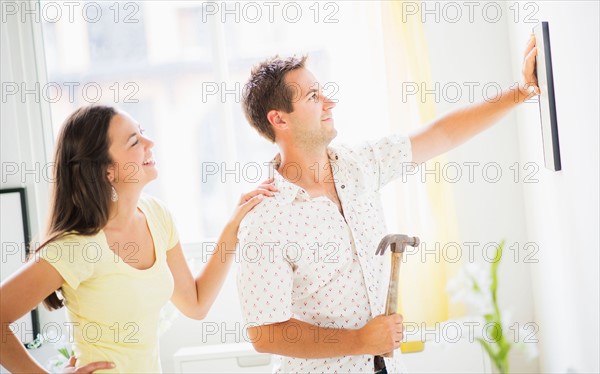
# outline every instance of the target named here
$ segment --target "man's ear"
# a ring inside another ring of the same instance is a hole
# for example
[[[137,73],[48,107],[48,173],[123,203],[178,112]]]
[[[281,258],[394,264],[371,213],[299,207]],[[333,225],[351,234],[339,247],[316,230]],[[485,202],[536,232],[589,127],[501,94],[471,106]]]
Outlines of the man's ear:
[[[270,110],[267,115],[267,118],[270,124],[276,129],[281,130],[287,128],[287,124],[282,118],[279,111],[275,110]]]

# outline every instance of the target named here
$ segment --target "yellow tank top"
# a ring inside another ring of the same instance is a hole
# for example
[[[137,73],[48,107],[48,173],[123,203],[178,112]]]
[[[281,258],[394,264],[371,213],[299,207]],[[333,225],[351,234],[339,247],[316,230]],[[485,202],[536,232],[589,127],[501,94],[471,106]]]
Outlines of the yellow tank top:
[[[115,363],[115,369],[97,372],[118,373],[161,373],[158,338],[159,311],[172,296],[174,284],[172,275],[167,263],[167,251],[178,243],[178,235],[170,213],[158,200],[143,194],[138,204],[139,209],[144,213],[153,239],[157,259],[151,268],[139,270],[131,266],[110,249],[103,231],[94,236],[68,235],[42,249],[38,255],[53,266],[65,280],[62,289],[69,322],[61,327],[61,333],[70,335],[79,366],[96,361],[110,361]],[[131,246],[125,250],[136,251],[134,243],[124,243]]]

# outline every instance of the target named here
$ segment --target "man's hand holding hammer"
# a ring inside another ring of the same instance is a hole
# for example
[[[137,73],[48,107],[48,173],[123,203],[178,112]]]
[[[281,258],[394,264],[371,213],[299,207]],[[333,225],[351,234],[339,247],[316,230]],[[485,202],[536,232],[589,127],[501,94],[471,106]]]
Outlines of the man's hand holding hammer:
[[[374,318],[358,331],[360,345],[364,347],[363,354],[381,355],[399,348],[403,337],[403,316],[399,314],[394,314],[390,315],[381,315]]]

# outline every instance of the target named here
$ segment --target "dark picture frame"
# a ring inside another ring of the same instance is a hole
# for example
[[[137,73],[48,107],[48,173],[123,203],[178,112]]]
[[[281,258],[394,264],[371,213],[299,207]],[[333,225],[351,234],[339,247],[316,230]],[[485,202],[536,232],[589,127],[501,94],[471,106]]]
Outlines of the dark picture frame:
[[[556,107],[551,54],[549,28],[548,22],[543,21],[533,28],[536,39],[537,52],[536,63],[536,68],[538,83],[541,93],[539,97],[539,106],[544,154],[545,166],[549,169],[555,171],[561,170],[561,164]]]
[[[9,188],[0,190],[1,233],[0,236],[1,245],[0,274],[0,282],[6,279],[22,266],[26,261],[31,238],[26,193],[25,188]],[[37,307],[30,312],[12,324],[12,330],[22,343],[26,344],[35,339],[40,332],[39,314]]]

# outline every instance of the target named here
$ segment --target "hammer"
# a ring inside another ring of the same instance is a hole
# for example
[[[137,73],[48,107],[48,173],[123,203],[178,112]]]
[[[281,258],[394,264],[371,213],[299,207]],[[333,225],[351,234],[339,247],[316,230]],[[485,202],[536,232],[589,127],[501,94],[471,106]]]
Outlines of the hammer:
[[[384,255],[384,254],[389,244],[392,258],[390,278],[388,292],[386,302],[386,315],[390,315],[397,312],[398,302],[399,278],[400,262],[401,264],[402,255],[405,250],[406,244],[416,248],[419,245],[420,241],[418,237],[410,237],[406,235],[398,234],[388,234],[380,241],[375,255]],[[393,351],[380,355],[384,357],[393,357]]]

